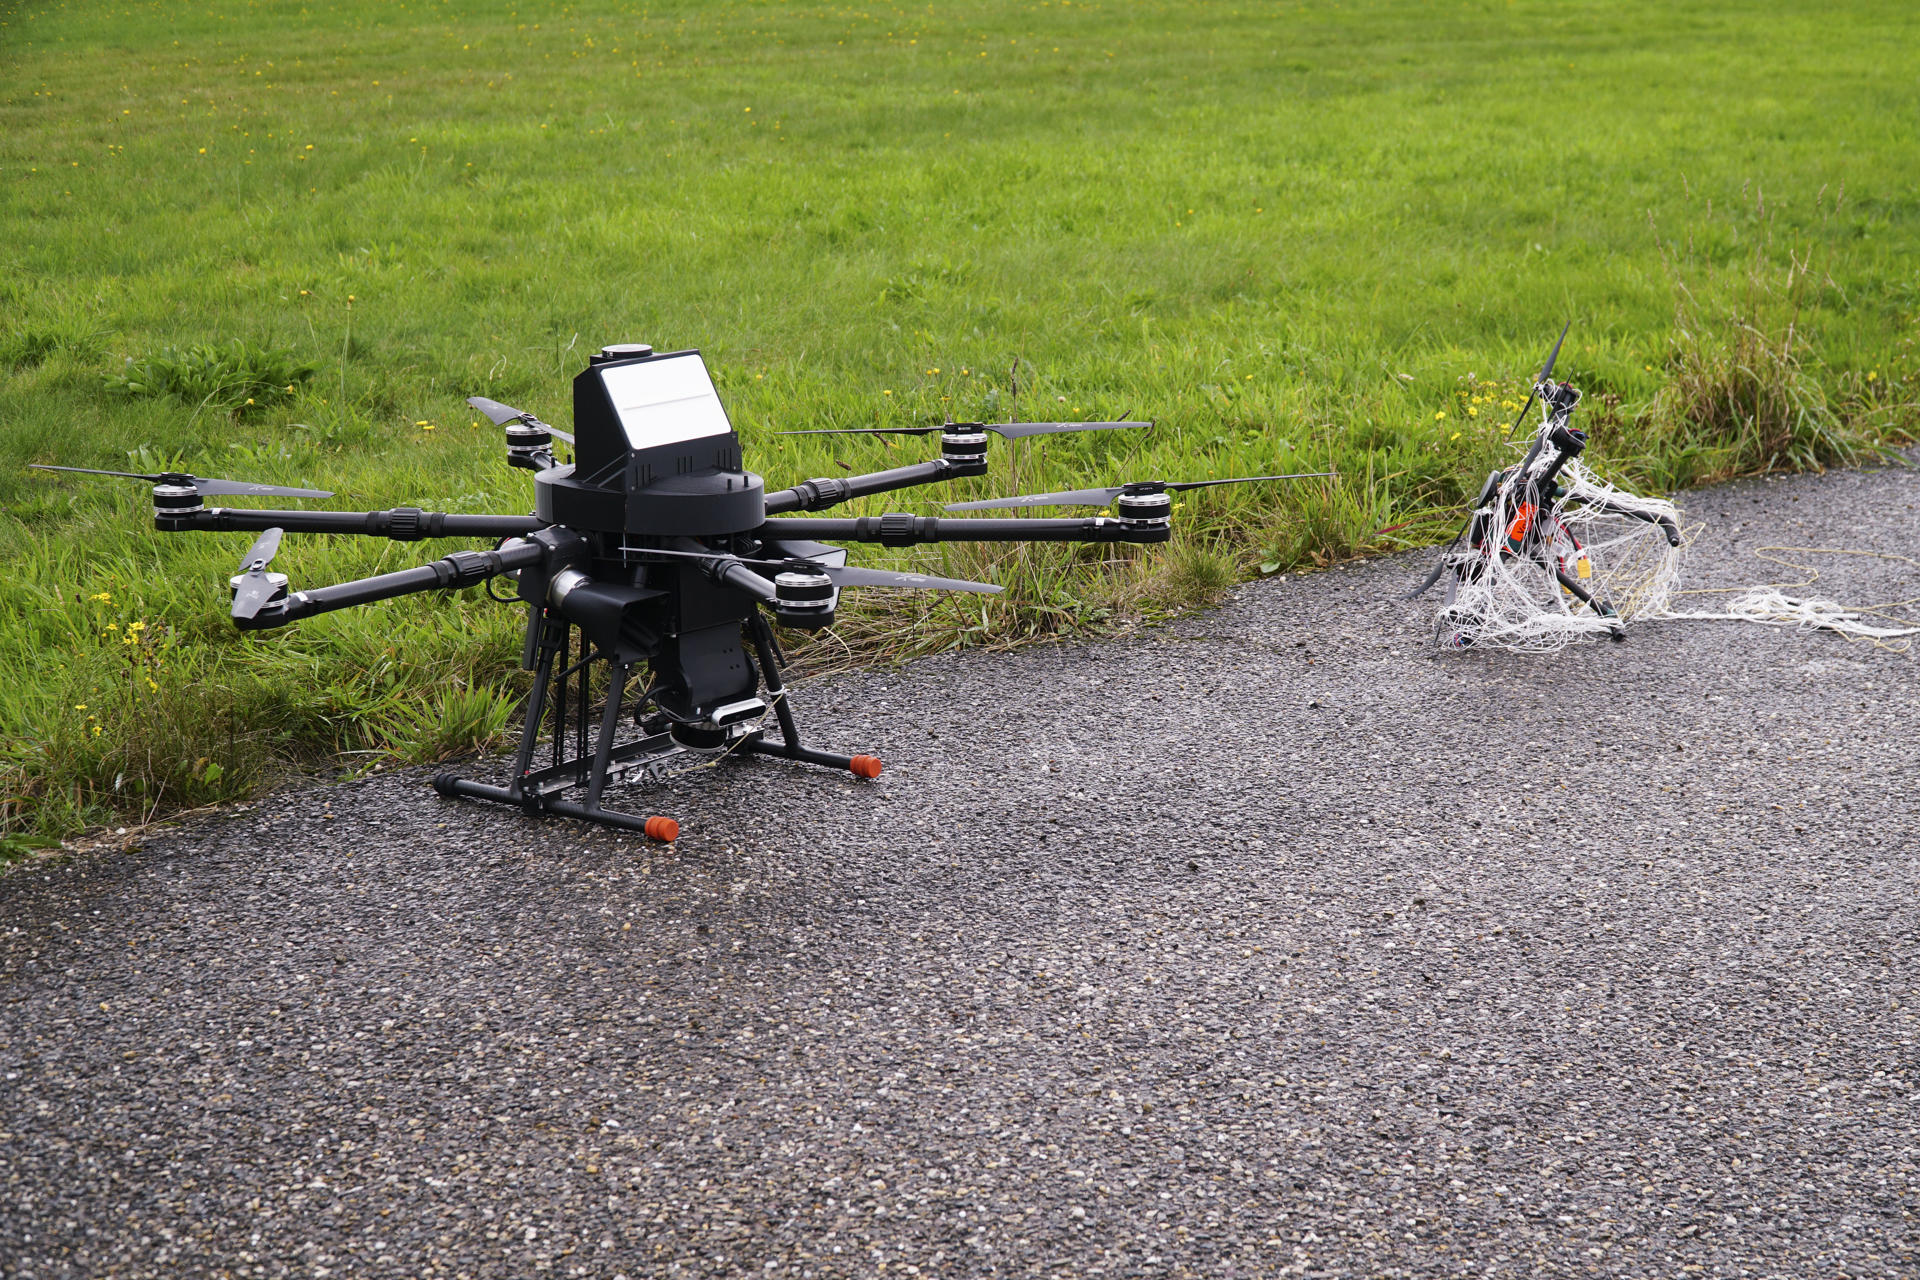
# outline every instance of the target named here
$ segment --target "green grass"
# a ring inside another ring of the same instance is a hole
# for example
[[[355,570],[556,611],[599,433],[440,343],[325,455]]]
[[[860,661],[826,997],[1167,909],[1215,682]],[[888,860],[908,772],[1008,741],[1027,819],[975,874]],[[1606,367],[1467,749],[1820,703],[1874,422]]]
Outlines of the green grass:
[[[1397,3],[961,3],[910,9],[761,4],[242,4],[0,4],[0,651],[0,839],[14,843],[248,793],[295,760],[443,755],[498,732],[508,715],[517,615],[479,599],[401,601],[244,638],[224,621],[224,582],[249,538],[154,534],[142,488],[24,471],[30,460],[113,467],[165,459],[205,474],[322,485],[352,504],[524,510],[528,485],[460,401],[480,392],[566,422],[569,380],[587,350],[618,339],[703,348],[758,468],[775,484],[927,456],[927,442],[780,440],[776,429],[980,417],[1149,416],[1158,430],[1015,447],[958,497],[1086,483],[1338,467],[1338,485],[1222,490],[1188,498],[1170,554],[959,547],[921,562],[1013,584],[990,602],[872,593],[814,659],[996,643],[1113,624],[1208,595],[1226,578],[1432,540],[1496,454],[1489,428],[1562,322],[1575,319],[1562,369],[1589,390],[1598,461],[1621,477],[1660,488],[1769,467],[1824,465],[1912,431],[1920,257],[1920,35],[1909,4]],[[413,562],[420,547],[294,537],[277,563],[306,585]],[[933,508],[904,495],[854,505],[852,513]]]

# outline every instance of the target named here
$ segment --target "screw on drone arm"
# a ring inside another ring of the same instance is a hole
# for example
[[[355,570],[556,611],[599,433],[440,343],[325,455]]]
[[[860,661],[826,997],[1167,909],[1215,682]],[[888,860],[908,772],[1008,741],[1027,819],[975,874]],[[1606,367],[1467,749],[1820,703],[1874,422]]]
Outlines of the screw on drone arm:
[[[958,519],[891,514],[883,516],[840,519],[785,517],[767,522],[756,535],[764,539],[798,538],[879,543],[886,546],[902,547],[923,543],[959,541],[1065,541],[1150,543],[1168,541],[1171,528],[1166,521],[1135,522],[1111,517],[1094,517],[1074,519],[1016,518]]]
[[[514,537],[546,527],[548,522],[533,516],[431,512],[405,507],[369,512],[344,512],[214,508],[156,520],[156,526],[166,531],[200,530],[261,531],[275,526],[289,532],[348,534],[385,537],[401,542],[443,537]]]
[[[250,616],[235,616],[241,629],[260,629],[279,626],[306,616],[434,589],[455,589],[476,584],[493,576],[538,565],[550,550],[539,543],[515,540],[494,551],[461,551],[420,567],[290,594],[283,599],[264,606]]]

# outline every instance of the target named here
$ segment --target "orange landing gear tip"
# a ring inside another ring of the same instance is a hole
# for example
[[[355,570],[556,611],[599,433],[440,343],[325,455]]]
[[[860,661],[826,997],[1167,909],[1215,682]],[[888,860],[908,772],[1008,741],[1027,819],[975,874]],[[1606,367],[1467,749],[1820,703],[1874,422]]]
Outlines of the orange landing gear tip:
[[[883,767],[881,760],[877,757],[869,755],[856,755],[850,758],[848,769],[858,777],[869,779],[878,777]]]
[[[644,832],[649,838],[665,843],[670,843],[676,839],[679,833],[679,824],[673,819],[661,816],[651,816],[645,820]]]

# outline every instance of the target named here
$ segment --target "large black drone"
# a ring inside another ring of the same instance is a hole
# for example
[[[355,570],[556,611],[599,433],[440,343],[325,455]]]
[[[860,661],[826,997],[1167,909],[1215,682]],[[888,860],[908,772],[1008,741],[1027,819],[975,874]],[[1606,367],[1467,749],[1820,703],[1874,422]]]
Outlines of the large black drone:
[[[535,471],[535,515],[432,513],[405,507],[367,513],[206,507],[203,498],[229,494],[322,498],[326,492],[163,473],[88,472],[150,481],[157,529],[262,531],[232,579],[232,616],[243,630],[276,627],[314,614],[433,589],[457,589],[507,576],[529,609],[521,666],[535,673],[510,780],[502,787],[443,773],[433,780],[440,794],[489,800],[674,839],[678,823],[608,810],[602,795],[617,780],[662,778],[728,754],[753,753],[878,776],[880,760],[804,747],[779,673],[784,660],[766,614],[789,627],[814,630],[833,622],[841,587],[872,586],[995,593],[996,585],[846,565],[847,551],[818,539],[905,546],[958,540],[1158,543],[1169,539],[1173,491],[1194,486],[1154,482],[963,504],[956,507],[1111,506],[1114,514],[1075,518],[948,519],[897,514],[847,519],[789,517],[868,495],[987,472],[988,435],[1012,439],[1062,432],[1147,427],[1145,422],[949,423],[939,427],[858,430],[941,435],[940,457],[865,475],[814,479],[771,493],[743,466],[740,445],[698,351],[659,353],[642,344],[606,346],[574,380],[574,436],[527,413],[477,396],[468,402],[506,431],[509,464]],[[457,551],[428,565],[330,586],[296,591],[270,567],[284,531],[372,535],[403,541],[446,537],[497,538],[495,549]],[[554,437],[574,446],[571,464],[556,463]],[[629,701],[634,669],[644,664],[648,679]],[[590,675],[596,662],[607,671],[597,700]],[[551,759],[540,765],[543,731]],[[780,736],[766,736],[769,714]]]

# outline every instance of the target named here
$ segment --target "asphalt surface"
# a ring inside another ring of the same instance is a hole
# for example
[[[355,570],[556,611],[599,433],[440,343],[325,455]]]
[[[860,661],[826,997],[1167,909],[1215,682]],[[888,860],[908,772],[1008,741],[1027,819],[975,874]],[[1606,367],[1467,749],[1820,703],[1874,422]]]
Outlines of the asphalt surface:
[[[1400,593],[1428,562],[1405,557],[1248,587],[1227,606],[1134,641],[942,659],[803,685],[796,701],[813,743],[885,756],[877,782],[771,761],[734,762],[635,802],[685,824],[675,848],[434,796],[418,772],[288,795],[147,842],[0,877],[0,1272],[10,1277],[145,1276],[1912,1276],[1920,1273],[1917,659],[1830,636],[1713,622],[1662,625],[1548,658],[1430,653]],[[1750,554],[1767,541],[1920,555],[1920,474],[1888,470],[1742,485],[1689,495],[1689,515],[1708,524],[1689,576],[1738,584],[1784,576]],[[1885,559],[1825,556],[1819,591],[1854,603],[1920,595],[1920,570]]]

